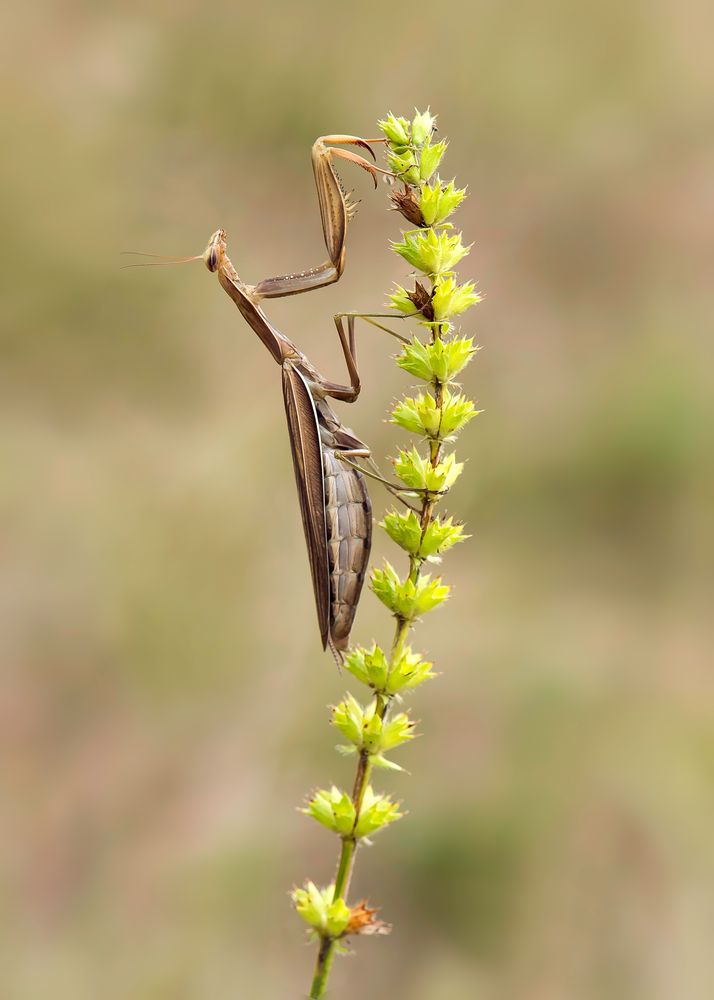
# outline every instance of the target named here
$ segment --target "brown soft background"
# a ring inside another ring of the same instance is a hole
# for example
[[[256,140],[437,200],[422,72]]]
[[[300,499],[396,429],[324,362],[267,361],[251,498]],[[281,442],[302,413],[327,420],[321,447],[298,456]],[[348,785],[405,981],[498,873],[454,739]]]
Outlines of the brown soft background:
[[[379,776],[410,814],[360,855],[353,896],[368,895],[395,926],[392,938],[363,940],[335,968],[330,996],[347,1000],[709,1000],[714,994],[712,572],[714,549],[712,278],[713,259],[711,6],[697,0],[402,3],[91,3],[42,1],[8,6],[2,16],[2,346],[0,358],[0,797],[0,996],[5,1000],[286,1000],[306,995],[313,955],[287,901],[291,884],[331,877],[337,844],[294,808],[315,784],[350,781],[352,765],[335,755],[326,711],[348,684],[319,647],[276,367],[202,265],[119,271],[121,249],[197,254],[218,225],[228,230],[233,261],[248,281],[324,259],[308,151],[315,136],[335,130],[374,135],[377,117],[430,104],[452,145],[443,169],[471,190],[457,221],[474,246],[462,269],[486,294],[465,324],[485,347],[464,381],[485,411],[461,439],[467,468],[449,503],[474,534],[443,566],[454,595],[415,635],[443,675],[413,698],[424,736],[399,755],[412,774]],[[336,287],[270,305],[270,315],[331,375],[344,371],[329,317],[336,309],[377,307],[405,269],[386,249],[400,222],[361,172],[342,171],[363,202],[350,234],[347,272]],[[390,360],[393,343],[367,328],[359,345],[365,392],[345,418],[385,462],[400,437],[384,422],[391,400],[409,384]],[[389,637],[389,622],[377,601],[366,593],[354,637]]]

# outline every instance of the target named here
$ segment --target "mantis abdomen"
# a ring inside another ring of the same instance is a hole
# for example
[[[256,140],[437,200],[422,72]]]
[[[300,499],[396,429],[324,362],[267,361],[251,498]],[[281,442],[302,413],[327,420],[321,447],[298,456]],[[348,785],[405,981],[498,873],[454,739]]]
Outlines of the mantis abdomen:
[[[371,505],[363,475],[335,457],[334,448],[323,447],[325,490],[325,514],[327,534],[330,588],[330,633],[335,646],[339,651],[346,648],[363,584],[371,547],[372,529]]]

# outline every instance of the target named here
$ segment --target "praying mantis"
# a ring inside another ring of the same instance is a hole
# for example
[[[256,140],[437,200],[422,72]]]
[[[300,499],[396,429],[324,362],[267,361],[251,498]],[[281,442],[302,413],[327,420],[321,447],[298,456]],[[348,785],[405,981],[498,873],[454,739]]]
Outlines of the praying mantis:
[[[203,254],[187,260],[203,259],[282,371],[282,386],[296,481],[323,650],[329,646],[339,664],[347,645],[363,585],[372,543],[371,505],[364,474],[354,463],[355,459],[371,460],[369,447],[344,425],[328,403],[328,398],[352,404],[359,397],[361,386],[356,360],[354,323],[357,313],[341,313],[333,316],[349,377],[348,385],[327,380],[293,342],[273,325],[261,307],[262,300],[304,293],[338,281],[344,269],[347,226],[356,208],[345,192],[335,168],[335,158],[355,164],[370,173],[377,187],[377,174],[392,175],[360,155],[342,147],[350,144],[374,154],[368,141],[352,135],[329,135],[318,138],[312,148],[312,163],[318,198],[323,233],[328,259],[322,264],[296,273],[267,278],[254,285],[244,284],[228,256],[226,232],[220,228],[213,234]]]

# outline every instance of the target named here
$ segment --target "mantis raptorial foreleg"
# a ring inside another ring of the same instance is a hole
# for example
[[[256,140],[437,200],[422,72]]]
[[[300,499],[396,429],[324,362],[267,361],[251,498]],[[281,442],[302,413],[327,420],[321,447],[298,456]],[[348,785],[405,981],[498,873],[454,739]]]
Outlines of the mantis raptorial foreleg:
[[[371,174],[376,188],[378,173],[393,176],[354,152],[329,146],[354,145],[365,149],[374,157],[374,153],[369,143],[359,137],[347,135],[330,135],[317,138],[312,149],[312,163],[317,191],[324,239],[329,259],[322,264],[304,271],[264,279],[250,289],[251,297],[257,302],[264,298],[282,297],[297,294],[338,281],[344,268],[347,225],[356,208],[346,194],[334,166],[334,159],[338,158],[356,164]]]

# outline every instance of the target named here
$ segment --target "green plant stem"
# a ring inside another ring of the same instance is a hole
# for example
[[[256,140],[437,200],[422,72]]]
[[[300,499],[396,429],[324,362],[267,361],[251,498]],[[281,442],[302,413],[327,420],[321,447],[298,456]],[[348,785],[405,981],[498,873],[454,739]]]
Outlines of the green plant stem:
[[[337,944],[337,939],[321,936],[310,993],[310,1000],[320,1000],[324,996]],[[352,836],[342,838],[333,898],[345,899],[354,869],[357,843]],[[356,815],[355,827],[359,819],[363,800],[373,767],[369,754],[360,752],[352,795]],[[412,622],[398,618],[390,656],[390,667],[399,660]],[[420,519],[423,538],[433,516],[435,501],[427,497],[423,501]],[[411,556],[409,577],[415,585],[419,578],[423,560]],[[383,721],[388,712],[391,699],[378,696],[377,713]],[[434,442],[436,447],[432,446],[430,459],[432,466],[438,465],[441,449],[439,442]],[[437,386],[435,395],[440,410],[442,406],[441,387]]]
[[[320,938],[320,945],[313,979],[309,996],[313,1000],[318,1000],[324,996],[328,978],[334,956],[334,952],[336,943],[334,939],[327,937]]]

